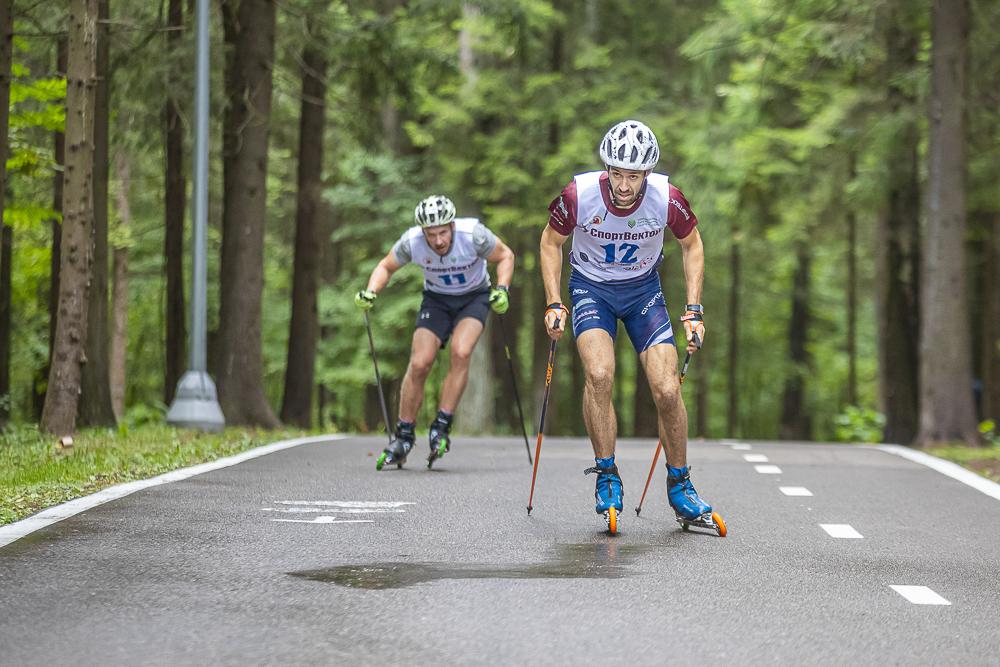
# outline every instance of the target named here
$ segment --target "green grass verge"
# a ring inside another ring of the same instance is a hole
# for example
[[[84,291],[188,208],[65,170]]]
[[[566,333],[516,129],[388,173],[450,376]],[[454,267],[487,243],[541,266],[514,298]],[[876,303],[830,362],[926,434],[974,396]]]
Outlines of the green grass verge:
[[[126,436],[109,429],[85,430],[75,437],[73,448],[59,449],[53,436],[39,433],[35,427],[25,427],[9,430],[0,435],[0,525],[17,521],[48,507],[90,494],[112,485],[151,477],[177,469],[211,461],[276,441],[307,434],[300,431],[265,432],[251,429],[227,428],[223,434],[206,434],[196,431],[175,429],[162,426],[148,425],[129,429]]]
[[[958,464],[991,480],[1000,483],[1000,440],[994,439],[995,445],[984,447],[955,446],[927,449],[927,453]]]

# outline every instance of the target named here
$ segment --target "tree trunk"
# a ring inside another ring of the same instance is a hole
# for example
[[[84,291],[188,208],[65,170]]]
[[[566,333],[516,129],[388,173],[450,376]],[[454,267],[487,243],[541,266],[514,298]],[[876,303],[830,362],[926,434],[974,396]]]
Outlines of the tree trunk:
[[[284,394],[281,415],[282,421],[306,429],[312,426],[312,401],[314,384],[316,347],[318,331],[318,276],[321,251],[319,220],[321,202],[324,126],[327,58],[310,46],[303,52],[302,94],[298,175],[298,191],[291,312]]]
[[[980,443],[976,422],[972,384],[971,336],[965,299],[965,261],[964,252],[966,220],[964,182],[964,115],[967,71],[965,66],[966,0],[935,0],[932,5],[931,88],[928,110],[929,136],[927,156],[928,176],[924,239],[920,353],[920,428],[916,445],[926,447],[961,439],[972,446]]]
[[[0,141],[0,221],[5,210],[5,199],[7,188],[7,182],[6,163],[9,152],[9,120],[10,90],[12,79],[13,22],[13,0],[1,0],[0,5],[0,127],[4,133]]]
[[[273,0],[242,0],[234,16],[235,22],[226,28],[235,38],[235,49],[229,62],[231,69],[227,74],[229,105],[224,128],[224,203],[221,258],[218,381],[219,400],[228,424],[246,424],[278,429],[280,424],[266,398],[263,383],[262,337],[262,302],[264,282],[264,245],[267,165],[275,36],[275,6]]]
[[[990,214],[989,231],[984,268],[982,300],[981,379],[983,386],[981,409],[982,418],[1000,422],[1000,212]]]
[[[728,354],[727,403],[727,419],[726,438],[735,438],[738,429],[739,415],[738,404],[739,390],[737,374],[738,370],[739,338],[739,286],[741,277],[740,272],[740,254],[739,241],[737,237],[738,232],[734,230],[731,243],[730,262],[730,285],[728,309],[729,329]]]
[[[11,330],[11,312],[12,242],[13,228],[9,225],[3,223],[0,232],[0,429],[4,426],[10,417],[11,406],[10,383],[10,352]]]
[[[47,308],[49,316],[49,333],[47,361],[43,368],[35,373],[35,385],[33,395],[33,415],[36,421],[40,421],[46,394],[46,386],[50,370],[56,329],[60,275],[62,223],[58,218],[54,218],[49,221],[52,234],[50,265],[50,276]],[[54,162],[57,167],[53,174],[52,181],[53,198],[52,203],[53,210],[61,214],[63,203],[63,188],[65,157],[65,134],[56,130],[53,134]],[[67,66],[67,41],[61,38],[57,43],[56,76],[65,77]]]
[[[791,316],[789,326],[789,342],[790,370],[785,382],[780,438],[792,440],[807,440],[811,438],[811,421],[805,409],[806,379],[809,375],[810,357],[806,348],[810,323],[810,288],[811,254],[809,244],[800,241],[797,250],[797,266],[793,279]]]
[[[62,435],[74,432],[81,384],[82,366],[87,360],[85,355],[89,290],[91,272],[94,216],[93,201],[93,148],[94,140],[97,39],[97,0],[71,0],[69,9],[66,134],[68,147],[64,177],[64,195],[60,286],[56,332],[45,403],[39,427],[41,431]]]
[[[886,74],[888,111],[901,117],[900,129],[888,157],[888,195],[885,208],[878,216],[876,250],[876,308],[878,320],[878,363],[880,408],[886,419],[883,435],[884,442],[910,444],[918,430],[920,309],[920,192],[918,169],[919,131],[912,117],[917,100],[892,82],[894,76],[918,66],[919,32],[906,24],[901,12],[894,12],[888,22]]]
[[[88,362],[82,369],[82,388],[78,409],[78,422],[81,426],[100,427],[114,427],[117,423],[111,400],[109,373],[108,285],[108,204],[110,97],[109,41],[108,36],[109,0],[98,0],[97,84],[95,95],[94,120],[93,186],[94,237],[92,274],[89,295],[86,355]]]
[[[126,384],[127,339],[128,325],[129,246],[115,247],[113,259],[112,320],[110,363],[110,384],[112,403],[117,418],[121,419],[124,413]],[[117,152],[116,157],[116,179],[118,183],[116,202],[120,230],[126,232],[130,225],[130,205],[129,201],[130,181],[130,167],[128,156],[123,152]]]
[[[848,359],[848,379],[845,399],[848,406],[857,406],[857,370],[856,339],[857,317],[857,270],[856,266],[857,228],[856,212],[850,209],[847,214],[847,232],[848,239],[847,258],[847,321],[846,352]]]
[[[186,209],[186,181],[184,169],[184,130],[179,100],[171,95],[165,102],[165,136],[166,148],[164,208],[165,214],[164,261],[166,276],[166,328],[164,382],[164,404],[172,405],[178,383],[187,370],[186,309],[184,289],[184,225]],[[168,33],[167,40],[170,63],[168,90],[175,95],[181,84],[181,69],[183,65],[177,47],[182,34],[179,29],[183,24],[183,0],[168,0],[168,27],[176,28]]]

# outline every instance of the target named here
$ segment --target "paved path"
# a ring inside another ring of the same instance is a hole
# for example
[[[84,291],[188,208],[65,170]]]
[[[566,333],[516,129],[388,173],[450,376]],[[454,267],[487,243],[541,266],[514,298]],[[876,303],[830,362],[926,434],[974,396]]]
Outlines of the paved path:
[[[680,530],[666,504],[663,467],[658,468],[640,519],[632,511],[641,493],[656,442],[623,440],[616,459],[625,481],[627,511],[614,538],[593,510],[593,477],[581,474],[593,461],[585,439],[545,439],[531,518],[525,513],[531,473],[522,439],[458,439],[451,452],[429,472],[418,457],[404,470],[373,470],[384,440],[356,437],[303,445],[124,497],[42,529],[0,549],[0,665],[378,665],[875,665],[991,665],[1000,653],[1000,501],[918,464],[871,448],[830,445],[714,442],[691,443],[692,482],[728,523],[728,537]]]

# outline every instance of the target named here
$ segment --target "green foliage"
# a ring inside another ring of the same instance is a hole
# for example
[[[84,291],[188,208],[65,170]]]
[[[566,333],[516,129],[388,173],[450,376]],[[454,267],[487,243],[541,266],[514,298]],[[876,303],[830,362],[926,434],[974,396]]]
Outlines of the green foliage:
[[[882,441],[882,429],[886,423],[885,416],[872,410],[853,406],[847,406],[844,412],[836,417],[837,429],[836,428],[837,439],[842,442],[853,442],[876,443]]]
[[[987,420],[979,424],[979,431],[990,444],[993,447],[1000,447],[1000,431],[997,430],[996,423],[992,420]]]

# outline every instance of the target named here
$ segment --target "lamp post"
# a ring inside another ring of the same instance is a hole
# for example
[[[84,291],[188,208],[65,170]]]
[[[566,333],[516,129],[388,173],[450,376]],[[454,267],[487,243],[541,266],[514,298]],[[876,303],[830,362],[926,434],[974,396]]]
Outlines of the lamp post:
[[[193,160],[193,189],[192,206],[193,222],[192,253],[191,332],[189,343],[189,368],[179,382],[175,396],[166,417],[167,423],[173,426],[220,432],[225,424],[225,418],[218,402],[215,384],[207,372],[207,250],[209,83],[209,0],[197,0],[196,15],[196,32],[197,44],[195,98],[195,144]]]

